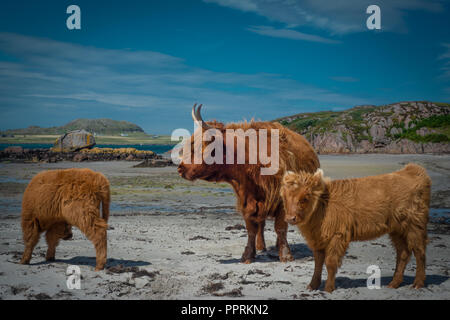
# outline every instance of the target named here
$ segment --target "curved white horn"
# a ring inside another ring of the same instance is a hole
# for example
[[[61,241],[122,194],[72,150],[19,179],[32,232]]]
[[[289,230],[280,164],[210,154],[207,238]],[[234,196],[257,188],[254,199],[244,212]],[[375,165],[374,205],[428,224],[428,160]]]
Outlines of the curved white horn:
[[[192,109],[192,117],[195,123],[205,129],[207,129],[212,128],[208,125],[207,125],[205,121],[204,122],[201,116],[200,111],[202,107],[202,104],[199,105],[198,108],[196,108],[197,104],[196,104],[195,103]]]

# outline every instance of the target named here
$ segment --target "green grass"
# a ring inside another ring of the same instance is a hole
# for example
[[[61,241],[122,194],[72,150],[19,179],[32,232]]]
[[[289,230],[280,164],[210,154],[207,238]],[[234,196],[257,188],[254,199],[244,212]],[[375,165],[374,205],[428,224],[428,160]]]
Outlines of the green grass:
[[[420,142],[424,143],[429,142],[437,143],[442,142],[450,142],[450,115],[448,114],[446,115],[432,116],[428,118],[417,121],[413,121],[416,127],[405,130],[403,133],[393,136],[397,139],[408,139],[416,142]],[[437,129],[438,132],[429,134],[422,136],[417,134],[416,131],[425,127],[430,128]]]
[[[435,143],[446,142],[450,142],[450,138],[447,135],[438,133],[434,133],[428,134],[424,136],[419,135],[414,131],[409,131],[408,129],[408,131],[402,134],[395,135],[395,138],[399,138],[411,140],[411,141],[425,143],[430,142]]]
[[[369,108],[356,108],[352,109],[349,113],[354,121],[358,121],[359,122],[363,121],[363,115],[370,112],[374,111],[377,108],[375,107],[371,107]]]
[[[428,118],[422,120],[416,123],[416,127],[419,128],[425,127],[436,128],[447,126],[450,126],[450,113],[446,115],[432,116]]]
[[[339,112],[329,111],[321,111],[323,112],[311,113],[303,114],[304,117],[298,118],[289,123],[283,120],[280,123],[293,129],[299,132],[306,131],[308,127],[319,128],[320,131],[324,131],[330,129],[333,124],[334,124],[335,120],[340,114]]]
[[[442,103],[438,102],[434,104],[438,105],[436,106],[445,107],[450,107],[450,103]]]
[[[328,132],[334,132],[338,125],[343,125],[351,131],[357,141],[368,140],[372,143],[372,137],[367,133],[368,129],[365,120],[365,115],[369,113],[373,113],[377,116],[384,117],[392,117],[393,111],[385,112],[378,107],[366,106],[368,107],[357,107],[347,110],[335,112],[333,111],[326,111],[314,113],[307,113],[294,115],[293,117],[299,117],[289,123],[282,119],[280,123],[298,132],[306,134],[314,134]],[[408,139],[417,142],[450,142],[450,114],[445,115],[433,116],[422,120],[418,120],[415,114],[409,115],[416,127],[408,129],[404,129],[404,123],[394,119],[392,127],[401,128],[403,133],[391,136],[389,127],[386,136],[398,139]],[[433,128],[436,132],[423,136],[416,134],[417,129],[424,128]],[[435,103],[441,107],[450,107],[449,103]]]

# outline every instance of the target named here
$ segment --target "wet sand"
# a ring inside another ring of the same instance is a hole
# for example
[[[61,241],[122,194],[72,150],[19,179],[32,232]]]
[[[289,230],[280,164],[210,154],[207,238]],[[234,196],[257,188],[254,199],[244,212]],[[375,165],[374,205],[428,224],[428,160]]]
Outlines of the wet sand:
[[[427,288],[412,290],[416,260],[412,258],[406,269],[404,285],[396,290],[385,288],[392,278],[395,266],[395,255],[387,236],[372,241],[352,243],[337,274],[336,291],[331,294],[321,291],[310,292],[306,288],[312,275],[314,266],[312,254],[297,229],[289,226],[288,238],[295,261],[281,264],[274,246],[276,237],[272,222],[268,221],[265,234],[268,251],[257,255],[256,262],[250,265],[240,264],[240,257],[246,243],[246,232],[243,219],[235,210],[235,197],[228,184],[216,184],[199,181],[193,183],[179,178],[175,167],[159,168],[133,168],[130,162],[64,162],[53,164],[0,164],[0,299],[215,299],[228,298],[251,299],[450,299],[449,258],[450,245],[449,224],[429,223],[430,243],[427,248]],[[34,252],[30,266],[18,265],[23,249],[20,225],[20,210],[22,193],[30,179],[41,170],[70,167],[87,167],[102,172],[110,179],[113,200],[108,235],[108,270],[95,272],[95,252],[91,243],[75,227],[73,240],[61,242],[57,249],[55,262],[45,263],[46,244],[43,235]],[[432,180],[432,208],[442,208],[445,216],[450,207],[450,156],[414,155],[343,155],[337,156],[319,156],[326,175],[334,179],[380,174],[400,169],[407,162],[415,162],[425,166]],[[81,290],[67,288],[66,268],[71,264],[81,267]],[[366,271],[369,265],[378,265],[381,270],[381,289],[369,290],[366,285],[368,275]]]

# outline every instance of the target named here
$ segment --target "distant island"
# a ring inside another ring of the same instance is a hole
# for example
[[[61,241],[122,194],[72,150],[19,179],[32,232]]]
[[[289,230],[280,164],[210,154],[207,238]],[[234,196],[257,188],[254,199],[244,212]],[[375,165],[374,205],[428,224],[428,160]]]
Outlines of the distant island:
[[[154,135],[145,133],[141,127],[133,123],[126,121],[120,121],[109,119],[76,119],[62,126],[46,128],[35,126],[29,126],[28,128],[0,131],[0,143],[7,144],[53,144],[59,136],[68,132],[76,130],[84,130],[94,134],[97,144],[118,145],[160,144],[174,144],[167,135]]]
[[[298,114],[273,120],[305,136],[317,152],[322,153],[407,153],[411,154],[420,153],[450,153],[450,104],[424,101],[406,101],[380,106],[368,105],[355,107],[347,110],[339,111],[328,111]]]
[[[27,128],[2,131],[2,134],[9,135],[60,135],[75,130],[85,130],[94,134],[103,135],[129,134],[132,133],[144,133],[144,130],[139,126],[133,123],[126,121],[120,121],[109,119],[76,119],[62,126],[46,128],[44,128],[37,126],[31,126]]]

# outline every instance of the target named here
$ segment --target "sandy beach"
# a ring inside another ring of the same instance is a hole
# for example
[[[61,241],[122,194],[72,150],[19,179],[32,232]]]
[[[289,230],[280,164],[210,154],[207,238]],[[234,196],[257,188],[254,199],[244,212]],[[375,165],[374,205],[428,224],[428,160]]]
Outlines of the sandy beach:
[[[311,278],[314,267],[312,254],[296,227],[289,226],[288,239],[295,261],[282,264],[274,247],[276,238],[272,221],[267,221],[265,234],[268,251],[258,254],[255,263],[248,265],[239,262],[247,239],[243,220],[235,208],[235,196],[227,184],[214,184],[201,181],[191,182],[181,179],[176,172],[176,167],[154,168],[132,168],[135,163],[123,161],[75,163],[71,162],[26,164],[12,163],[0,163],[0,299],[254,299],[450,299],[450,225],[443,220],[450,218],[450,155],[375,155],[320,156],[321,165],[326,175],[334,179],[366,176],[390,172],[399,169],[409,161],[425,166],[432,180],[432,221],[429,225],[430,242],[427,248],[427,279],[425,288],[418,290],[410,289],[415,273],[415,260],[413,256],[406,269],[404,283],[397,291],[386,287],[392,278],[395,266],[395,254],[387,236],[372,241],[351,243],[336,279],[336,290],[331,294],[321,291],[308,291],[306,287]],[[78,229],[73,228],[74,236],[71,241],[61,241],[57,249],[55,262],[45,262],[46,243],[43,236],[34,251],[30,265],[18,265],[23,249],[20,216],[22,194],[27,184],[34,175],[43,170],[70,167],[87,167],[105,174],[111,182],[112,202],[108,234],[108,255],[107,270],[95,272],[95,252],[93,246]],[[381,289],[367,289],[367,267],[371,265],[378,265],[381,271]],[[66,271],[69,265],[79,266],[81,273],[81,289],[68,289]],[[324,268],[323,281],[327,277]]]

